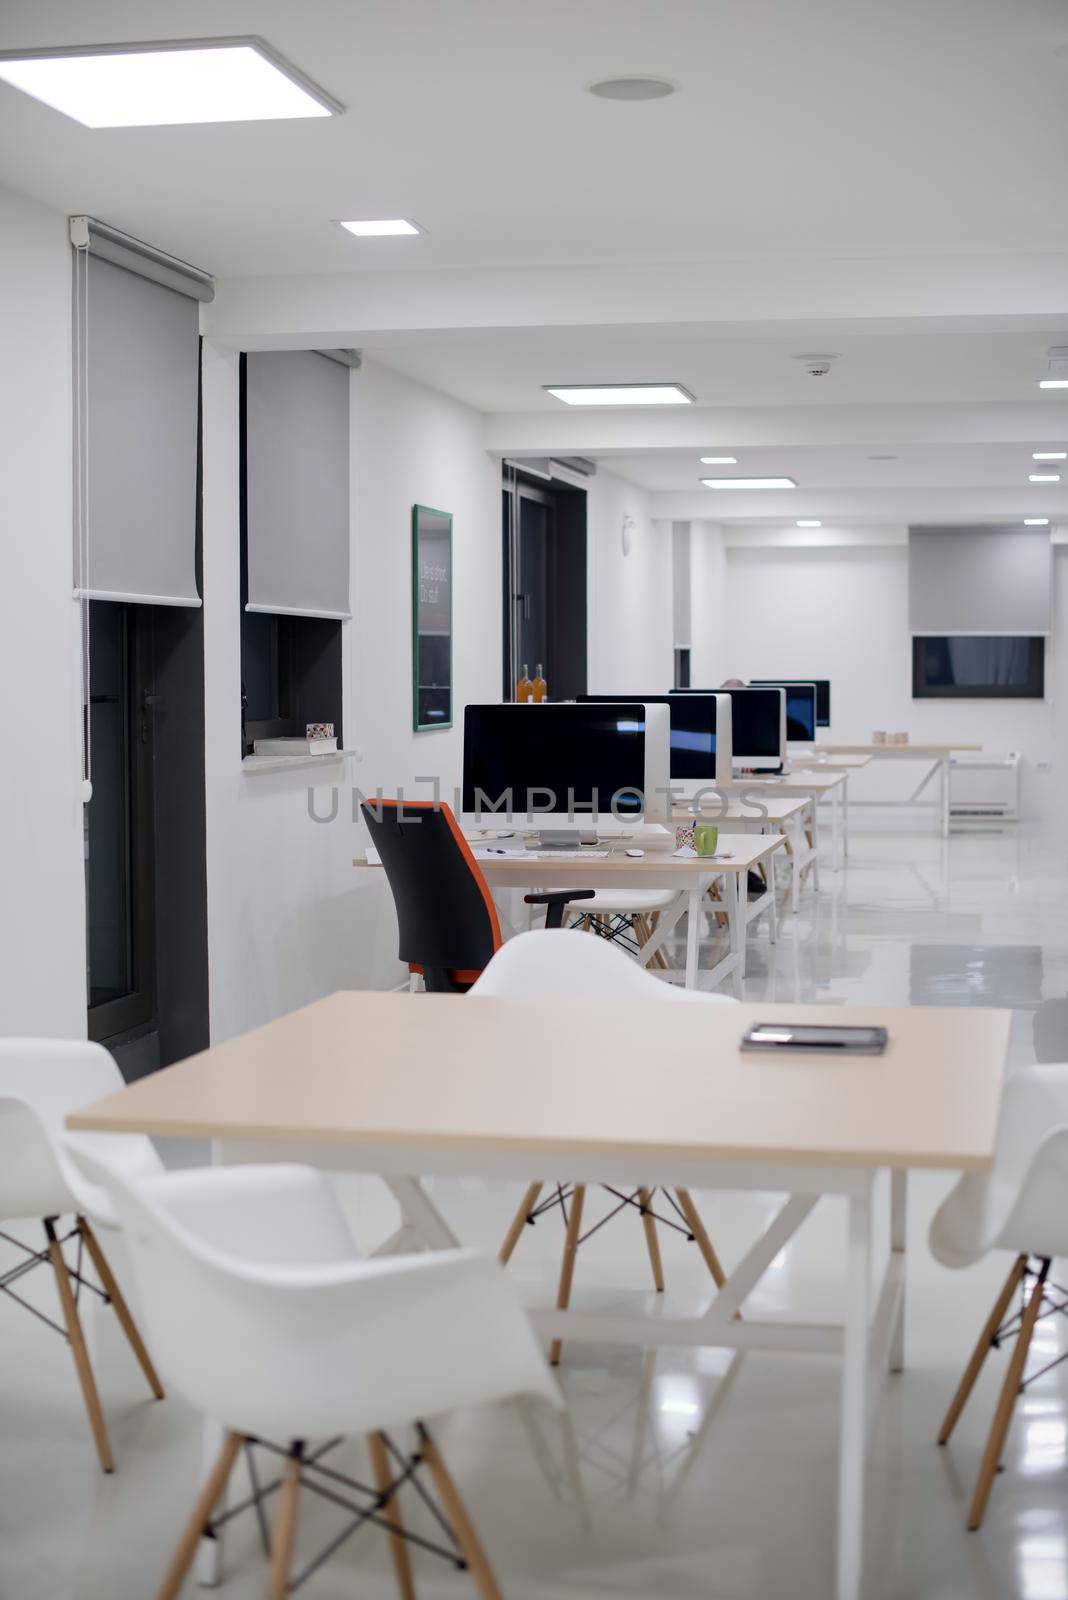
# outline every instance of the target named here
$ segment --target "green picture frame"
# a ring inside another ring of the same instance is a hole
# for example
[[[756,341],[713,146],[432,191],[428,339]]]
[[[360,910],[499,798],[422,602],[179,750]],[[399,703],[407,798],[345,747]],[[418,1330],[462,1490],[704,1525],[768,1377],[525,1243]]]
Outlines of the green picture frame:
[[[453,619],[452,514],[415,503],[411,515],[412,584],[412,708],[414,732],[453,727],[452,636]]]

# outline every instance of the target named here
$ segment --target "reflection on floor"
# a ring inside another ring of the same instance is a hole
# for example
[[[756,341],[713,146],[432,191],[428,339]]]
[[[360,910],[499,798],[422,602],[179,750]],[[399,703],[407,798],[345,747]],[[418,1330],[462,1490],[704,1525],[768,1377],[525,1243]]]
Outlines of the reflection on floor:
[[[445,1423],[442,1436],[510,1600],[827,1600],[831,1596],[838,1376],[834,1359],[566,1345],[561,1373],[570,1402],[584,1494],[577,1499],[564,1436],[553,1418],[512,1408],[457,1414]],[[822,895],[807,894],[774,950],[761,932],[751,949],[749,998],[1013,1005],[1013,1060],[1068,1059],[1068,931],[1065,844],[1029,829],[938,839],[924,832],[876,832],[854,827],[848,870],[825,874]],[[982,1533],[966,1534],[963,1523],[1005,1357],[993,1356],[948,1451],[933,1443],[939,1419],[1005,1269],[1001,1258],[960,1274],[938,1269],[924,1248],[928,1219],[951,1180],[930,1174],[910,1185],[910,1275],[906,1374],[886,1382],[874,1432],[868,1490],[868,1600],[1065,1600],[1068,1595],[1068,1366],[1050,1371],[1023,1396]],[[145,1403],[138,1375],[106,1313],[92,1329],[119,1470],[107,1480],[97,1472],[65,1347],[30,1317],[1,1304],[3,1454],[0,1482],[0,1594],[13,1600],[147,1600],[198,1480],[200,1444],[197,1420],[178,1402]],[[622,1215],[582,1249],[575,1304],[691,1311],[708,1303],[708,1277],[695,1248],[673,1234],[663,1242],[667,1293],[651,1295],[640,1223]],[[838,1315],[842,1210],[825,1200],[752,1297],[753,1310],[817,1319]],[[365,1529],[307,1584],[308,1600],[384,1600],[395,1593],[384,1541]],[[462,1238],[494,1248],[519,1197],[519,1187],[459,1181],[434,1183],[433,1194]],[[708,1194],[698,1200],[725,1260],[735,1261],[775,1206],[776,1196]],[[525,1234],[511,1270],[526,1296],[543,1300],[558,1264],[561,1226],[553,1213]],[[227,1537],[224,1597],[247,1600],[262,1593],[265,1575],[254,1523],[247,1518]],[[370,1246],[393,1226],[389,1203],[372,1179],[344,1182],[359,1237]],[[455,1600],[473,1593],[465,1577],[417,1555],[415,1563],[422,1600]],[[1035,1334],[1036,1369],[1068,1346],[1064,1322],[1053,1318]],[[300,1534],[310,1547],[336,1528],[330,1507],[310,1507]],[[357,1469],[362,1451],[355,1443],[343,1455]]]

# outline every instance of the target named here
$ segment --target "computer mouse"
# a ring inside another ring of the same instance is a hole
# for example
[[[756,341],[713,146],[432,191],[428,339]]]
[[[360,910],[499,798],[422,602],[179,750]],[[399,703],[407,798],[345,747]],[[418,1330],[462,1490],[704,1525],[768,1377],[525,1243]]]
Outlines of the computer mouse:
[[[636,859],[644,857],[644,850],[637,848],[628,848],[625,852],[627,857]]]

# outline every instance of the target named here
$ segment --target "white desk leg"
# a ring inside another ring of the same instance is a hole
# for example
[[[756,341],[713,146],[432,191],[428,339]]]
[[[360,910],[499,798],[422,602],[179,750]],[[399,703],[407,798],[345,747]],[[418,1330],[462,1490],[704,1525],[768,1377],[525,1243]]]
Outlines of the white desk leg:
[[[743,983],[745,974],[748,931],[745,916],[748,887],[748,874],[730,873],[725,876],[724,889],[728,912],[728,925],[731,949],[737,959],[732,975],[732,981],[735,997],[741,1000],[744,995]]]
[[[776,893],[776,852],[772,852],[764,861],[770,899],[768,911],[769,941],[772,945],[778,942],[778,917]]]
[[[838,1535],[836,1600],[860,1600],[863,1565],[863,1527],[867,1417],[867,1389],[869,1356],[871,1248],[871,1182],[867,1183],[862,1193],[848,1198],[848,1240],[846,1260],[846,1309],[844,1335],[840,1427],[838,1502]]]
[[[814,890],[818,893],[820,889],[820,859],[819,822],[818,815],[819,801],[818,796],[813,795],[811,799],[811,816],[812,844],[814,855],[812,864],[813,882]],[[833,826],[833,810],[832,812],[832,828]]]
[[[940,794],[942,809],[942,838],[947,840],[950,836],[950,766],[948,756],[945,756],[940,763],[941,775]]]
[[[800,866],[801,857],[806,845],[804,822],[798,823],[796,819],[787,825],[793,832],[793,849],[791,857],[790,910],[796,918],[799,908],[800,884],[801,871]]]
[[[849,804],[848,789],[849,781],[848,776],[840,786],[839,790],[842,806],[842,865],[844,866],[849,854]]]
[[[841,836],[841,823],[840,800],[842,786],[838,785],[832,792],[831,797],[832,802],[831,809],[831,863],[832,871],[837,871],[840,864]]]
[[[896,1319],[890,1344],[889,1369],[892,1373],[900,1373],[904,1370],[905,1354],[905,1312],[907,1281],[906,1244],[907,1212],[907,1171],[903,1169],[893,1169],[890,1178],[890,1247],[892,1252],[902,1257],[901,1287]]]
[[[704,889],[699,885],[689,891],[687,903],[687,933],[685,979],[685,986],[692,989],[697,987],[699,945],[702,922],[702,901]]]

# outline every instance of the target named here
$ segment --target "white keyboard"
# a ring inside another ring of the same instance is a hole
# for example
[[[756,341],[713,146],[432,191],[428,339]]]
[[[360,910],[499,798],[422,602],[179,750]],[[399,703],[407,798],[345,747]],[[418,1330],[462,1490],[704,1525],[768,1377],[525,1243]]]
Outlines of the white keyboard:
[[[507,861],[533,863],[548,861],[602,860],[607,858],[610,852],[606,849],[578,848],[572,850],[560,849],[519,850],[488,847],[474,849],[476,859],[497,862]]]

